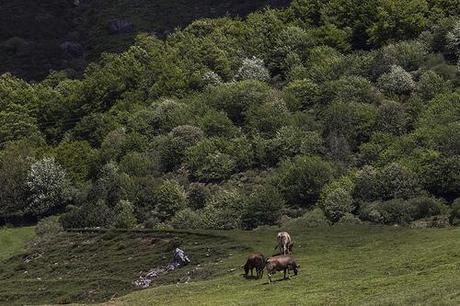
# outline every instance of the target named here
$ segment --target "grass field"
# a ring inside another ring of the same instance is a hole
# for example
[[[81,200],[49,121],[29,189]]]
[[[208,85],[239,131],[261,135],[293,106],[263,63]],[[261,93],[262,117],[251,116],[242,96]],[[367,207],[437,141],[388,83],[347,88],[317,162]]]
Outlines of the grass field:
[[[23,251],[25,247],[25,243],[31,239],[35,234],[33,227],[24,227],[22,228],[17,228],[13,229],[5,228],[0,228],[0,261],[1,261]]]
[[[262,251],[266,255],[273,255],[277,228],[267,228],[249,232],[238,231],[218,232],[173,233],[143,232],[106,232],[64,233],[33,247],[23,254],[14,256],[0,262],[0,305],[67,303],[101,303],[105,305],[460,305],[460,228],[438,229],[412,229],[401,227],[352,225],[307,229],[290,229],[295,243],[294,256],[301,267],[298,276],[292,276],[290,280],[282,280],[282,273],[275,274],[275,283],[268,285],[266,274],[262,280],[244,279],[240,266],[244,263],[246,254],[252,250]],[[135,290],[131,283],[140,272],[169,261],[171,249],[180,244],[192,258],[192,265],[162,277],[150,289]],[[192,278],[188,284],[182,281],[187,277]],[[11,249],[10,254],[17,253],[19,248]],[[30,231],[30,229],[19,229],[18,233]]]
[[[135,289],[132,282],[137,279],[140,273],[167,264],[171,259],[173,251],[178,245],[186,249],[194,264],[161,277],[152,285],[157,286],[186,281],[188,277],[197,280],[206,280],[223,274],[219,267],[221,260],[232,254],[240,254],[245,252],[244,247],[232,240],[221,236],[192,234],[176,232],[174,233],[143,231],[121,232],[110,231],[106,232],[77,232],[63,233],[39,242],[35,241],[28,250],[0,262],[0,305],[12,305],[62,303],[69,303],[73,302],[88,303],[102,302],[129,293]]]
[[[213,280],[177,285],[167,286],[135,292],[110,303],[110,305],[460,305],[460,228],[452,229],[432,229],[414,230],[398,227],[356,226],[346,226],[317,229],[292,231],[296,246],[294,255],[301,267],[298,276],[292,276],[290,280],[276,282],[268,285],[266,276],[261,280],[247,280],[241,277],[241,269]],[[272,253],[277,230],[264,230],[253,232],[227,232],[227,236],[266,254]],[[225,261],[227,268],[240,266],[244,260],[244,255],[240,254]],[[282,279],[282,274],[278,273],[276,279]]]

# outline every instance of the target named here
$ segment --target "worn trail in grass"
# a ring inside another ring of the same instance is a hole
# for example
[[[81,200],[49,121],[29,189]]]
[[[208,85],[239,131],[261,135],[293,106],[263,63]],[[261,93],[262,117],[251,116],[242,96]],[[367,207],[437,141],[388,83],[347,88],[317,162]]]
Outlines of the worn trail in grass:
[[[246,280],[241,275],[241,269],[215,279],[186,284],[167,286],[135,292],[109,303],[117,305],[287,305],[460,305],[460,228],[452,229],[419,229],[415,230],[397,227],[363,226],[342,226],[308,230],[299,229],[291,231],[295,241],[294,255],[301,267],[299,274],[286,281],[279,281],[268,286],[266,275],[263,280]],[[265,254],[272,254],[277,230],[269,229],[252,232],[226,232],[226,236]],[[225,260],[222,270],[240,266],[244,260],[244,253]],[[281,279],[282,275],[278,273],[277,278]]]

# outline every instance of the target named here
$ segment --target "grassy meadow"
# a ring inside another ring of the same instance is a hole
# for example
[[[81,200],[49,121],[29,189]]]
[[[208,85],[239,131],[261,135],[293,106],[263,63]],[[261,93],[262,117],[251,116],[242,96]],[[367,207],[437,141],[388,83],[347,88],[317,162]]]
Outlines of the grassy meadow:
[[[3,260],[23,251],[25,247],[26,242],[31,239],[35,234],[33,227],[24,227],[20,228],[0,228],[0,262]]]
[[[110,305],[308,305],[460,305],[460,228],[434,229],[412,229],[401,227],[354,225],[344,225],[311,229],[290,229],[295,243],[294,256],[300,265],[299,275],[282,281],[282,273],[275,274],[275,283],[268,285],[266,272],[262,280],[244,279],[241,267],[248,252],[256,250],[268,255],[273,255],[277,228],[269,227],[253,231],[159,232],[146,231],[72,232],[60,234],[24,249],[25,241],[33,237],[33,228],[8,229],[0,232],[1,257],[0,266],[0,305],[47,304],[78,303]],[[172,249],[180,245],[185,249],[192,261],[192,265],[161,277],[149,289],[136,290],[131,283],[141,272],[166,263],[170,260]]]
[[[294,255],[301,267],[298,276],[292,276],[290,280],[282,281],[282,274],[278,273],[275,278],[277,282],[269,285],[265,274],[262,280],[246,280],[241,275],[241,269],[214,279],[186,284],[165,286],[136,292],[110,302],[109,305],[352,305],[460,305],[460,229],[432,229],[416,230],[400,227],[358,226],[338,226],[319,229],[297,230],[292,231],[295,246]],[[277,230],[272,229],[249,232],[229,232],[223,234],[265,254],[272,254]],[[222,270],[239,267],[244,261],[244,253],[227,259]]]

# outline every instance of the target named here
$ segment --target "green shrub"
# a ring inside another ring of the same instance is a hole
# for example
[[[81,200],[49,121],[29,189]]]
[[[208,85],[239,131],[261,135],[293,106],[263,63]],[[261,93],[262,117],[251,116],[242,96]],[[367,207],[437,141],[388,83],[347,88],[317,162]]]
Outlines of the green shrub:
[[[422,227],[425,222],[427,226],[439,226],[433,224],[439,224],[442,228],[448,209],[441,201],[434,198],[421,196],[407,200],[399,199],[394,199],[386,201],[378,201],[370,203],[363,203],[360,208],[360,219],[370,221],[375,223],[392,224],[408,224],[415,220],[423,220],[415,223],[411,226]]]
[[[197,210],[203,208],[208,200],[210,196],[210,192],[206,185],[199,183],[191,183],[187,192],[187,196],[188,206],[194,210]]]
[[[60,220],[62,225],[65,229],[72,228],[82,228],[105,227],[110,227],[113,223],[113,213],[111,209],[106,205],[105,201],[101,200],[94,202],[88,202],[84,204],[80,207],[71,206],[67,207],[67,211],[62,215]]]
[[[385,220],[383,214],[381,213],[380,204],[379,202],[365,202],[367,203],[362,203],[359,209],[359,216],[361,220],[369,221],[375,223],[385,223]]]
[[[450,221],[451,224],[456,226],[460,225],[460,198],[456,198],[458,199],[454,200],[451,206]]]
[[[416,87],[416,91],[422,98],[426,100],[430,100],[434,98],[438,94],[447,92],[450,88],[450,84],[439,75],[435,72],[431,70],[428,70],[421,75]]]
[[[113,226],[116,228],[130,229],[134,228],[137,224],[137,222],[136,218],[134,214],[134,208],[132,204],[128,201],[124,200],[122,200],[115,206],[114,211]]]
[[[413,207],[414,211],[414,219],[418,219],[430,217],[446,213],[447,207],[439,200],[435,198],[429,197],[419,197],[413,198],[408,200],[408,204]]]
[[[176,229],[200,229],[204,228],[203,220],[202,219],[199,212],[191,210],[190,208],[185,208],[185,209],[178,211],[170,221],[169,224],[175,228]]]
[[[328,220],[323,211],[319,208],[314,208],[313,210],[306,212],[303,216],[296,218],[285,219],[285,220],[281,225],[282,228],[287,230],[291,229],[306,228],[312,228],[320,226],[326,226],[330,224]]]
[[[63,231],[64,229],[61,223],[60,222],[60,217],[58,216],[50,216],[39,221],[35,227],[35,231],[38,236],[53,236]]]
[[[249,197],[247,206],[242,217],[242,224],[245,229],[253,229],[260,225],[272,225],[277,224],[282,214],[282,210],[285,202],[283,198],[276,188],[269,186],[264,186],[256,189]]]
[[[317,104],[320,100],[321,96],[320,87],[312,81],[307,79],[297,80],[291,82],[284,88],[283,93],[284,98],[287,106],[289,110],[293,111],[304,110],[309,108]]]
[[[185,208],[187,204],[186,194],[184,188],[175,181],[173,180],[165,180],[159,187],[155,195],[156,205],[156,209],[155,209],[157,217],[159,218],[161,222],[168,220],[174,216],[176,212],[181,210]]]
[[[211,106],[216,108],[218,110],[225,112],[232,122],[240,126],[245,122],[245,113],[251,106],[260,105],[267,101],[270,91],[270,89],[268,85],[259,81],[251,80],[248,80],[239,82],[227,83],[214,87],[206,93],[206,103]]]
[[[343,188],[336,188],[327,193],[324,197],[320,203],[321,207],[330,221],[335,222],[339,221],[345,214],[350,213],[353,209],[353,200],[351,196],[350,191]]]
[[[397,198],[409,199],[420,194],[420,185],[417,177],[413,172],[397,163],[391,163],[382,169],[378,170],[370,166],[365,167],[358,171],[355,177],[355,183],[353,191],[353,198],[359,201],[368,202],[379,200],[387,200]]]
[[[305,207],[311,207],[316,203],[319,197],[322,187],[329,182],[332,178],[334,171],[330,163],[327,162],[318,157],[304,156],[297,156],[295,159],[282,162],[280,166],[277,170],[274,179],[276,186],[281,193],[288,204],[292,206]]]
[[[386,101],[379,106],[377,111],[376,126],[378,130],[384,133],[390,133],[396,135],[401,135],[405,133],[407,129],[408,125],[408,116],[405,111],[405,108],[399,103],[390,101]]]
[[[350,213],[345,213],[340,219],[337,223],[338,224],[362,224],[363,222],[357,216]]]
[[[408,202],[401,199],[395,199],[379,203],[378,207],[382,216],[384,224],[407,224],[414,220],[414,209]]]

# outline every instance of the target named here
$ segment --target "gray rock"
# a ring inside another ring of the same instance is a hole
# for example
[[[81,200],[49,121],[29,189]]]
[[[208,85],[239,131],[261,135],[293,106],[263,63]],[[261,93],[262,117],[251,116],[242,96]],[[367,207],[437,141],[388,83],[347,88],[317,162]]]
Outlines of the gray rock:
[[[72,57],[82,57],[84,53],[84,49],[83,49],[82,45],[76,42],[70,41],[66,41],[62,43],[59,46],[65,53],[67,56]]]
[[[108,29],[110,34],[129,33],[135,32],[134,31],[134,27],[133,23],[128,20],[124,19],[118,19],[111,21],[108,25]]]

